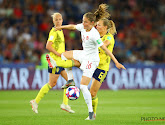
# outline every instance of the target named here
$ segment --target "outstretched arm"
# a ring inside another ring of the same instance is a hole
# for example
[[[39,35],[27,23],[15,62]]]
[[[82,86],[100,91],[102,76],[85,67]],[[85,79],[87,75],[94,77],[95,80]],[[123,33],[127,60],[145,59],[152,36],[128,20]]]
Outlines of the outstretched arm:
[[[126,70],[126,69],[123,65],[119,63],[113,54],[109,51],[107,47],[103,44],[101,47],[106,53],[108,55],[109,55],[114,62],[117,68],[120,69],[121,69],[121,68]]]
[[[66,29],[72,30],[76,30],[76,25],[71,25],[73,24],[69,25],[65,25],[58,27],[54,28],[57,30]]]

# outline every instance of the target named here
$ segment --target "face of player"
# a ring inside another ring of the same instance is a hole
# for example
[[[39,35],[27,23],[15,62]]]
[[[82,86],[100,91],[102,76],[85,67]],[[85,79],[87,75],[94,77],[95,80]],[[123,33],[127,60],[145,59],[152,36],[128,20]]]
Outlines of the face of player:
[[[63,21],[62,16],[59,14],[58,13],[55,17],[54,21],[54,25],[57,27],[61,26]]]
[[[105,26],[104,27],[103,22],[104,21],[100,20],[97,22],[97,26],[96,27],[99,33],[107,32],[107,26]]]
[[[94,22],[90,22],[84,15],[83,18],[83,24],[84,28],[86,31],[90,31],[92,29]]]

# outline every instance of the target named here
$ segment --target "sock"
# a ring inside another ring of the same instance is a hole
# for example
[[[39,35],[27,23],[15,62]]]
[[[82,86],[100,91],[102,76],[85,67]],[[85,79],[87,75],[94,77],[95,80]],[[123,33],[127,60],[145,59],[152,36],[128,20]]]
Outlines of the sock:
[[[83,96],[88,107],[88,112],[93,112],[92,103],[92,98],[90,93],[88,89],[88,86],[86,85],[80,85],[80,88],[83,94]]]
[[[64,89],[63,98],[63,104],[68,105],[68,99],[66,95],[66,89]]]
[[[65,68],[66,74],[67,72],[68,80],[68,81],[73,79],[73,77],[72,68]]]
[[[65,68],[69,68],[74,66],[74,64],[73,60],[58,60],[60,61],[56,61],[57,66]]]
[[[48,93],[48,91],[52,88],[48,83],[44,85],[40,90],[38,94],[35,99],[35,100],[37,103],[37,105],[40,101],[44,96],[44,95]]]
[[[96,114],[96,111],[98,103],[98,97],[96,96],[92,98],[92,105],[94,114]]]
[[[67,68],[68,67],[64,67],[66,72],[67,72],[68,80],[72,80],[73,78],[72,68],[73,65],[74,67],[74,63],[72,59],[72,63],[72,67],[71,65],[71,64],[69,64],[70,62],[66,62],[71,60],[68,60],[62,53],[61,57],[63,60],[64,61],[65,59],[65,63],[68,63],[65,65],[71,66],[71,67]],[[63,65],[64,65],[64,64],[63,63]]]

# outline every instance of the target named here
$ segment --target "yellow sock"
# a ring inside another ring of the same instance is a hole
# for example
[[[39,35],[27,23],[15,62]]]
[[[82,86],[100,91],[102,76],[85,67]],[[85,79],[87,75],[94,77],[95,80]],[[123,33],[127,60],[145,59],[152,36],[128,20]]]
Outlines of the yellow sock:
[[[68,105],[68,99],[66,95],[66,89],[64,89],[63,98],[63,104]]]
[[[44,95],[48,93],[48,91],[52,88],[48,83],[44,85],[40,90],[38,94],[35,99],[35,100],[37,103],[37,105],[40,101],[44,96]]]
[[[73,67],[74,65],[74,61],[72,60],[59,60],[61,61],[56,61],[57,66],[65,68]]]
[[[92,101],[93,111],[95,115],[96,113],[96,111],[98,103],[98,97],[97,96],[93,98],[92,97]]]

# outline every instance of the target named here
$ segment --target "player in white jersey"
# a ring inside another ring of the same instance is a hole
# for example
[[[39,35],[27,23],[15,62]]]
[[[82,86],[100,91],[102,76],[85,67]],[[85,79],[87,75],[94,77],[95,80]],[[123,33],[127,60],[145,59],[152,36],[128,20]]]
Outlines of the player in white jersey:
[[[81,64],[80,70],[81,68],[83,71],[83,76],[85,76],[91,78],[92,78],[92,76],[99,63],[100,60],[98,52],[98,47],[99,47],[103,45],[103,43],[100,38],[100,36],[98,32],[95,28],[96,27],[92,27],[90,31],[86,31],[83,24],[79,24],[74,27],[81,32],[82,42],[83,50],[73,50],[73,59],[78,60]]]
[[[100,60],[99,58],[98,51],[98,47],[102,46],[103,44],[103,43],[100,38],[100,34],[98,32],[95,28],[96,27],[91,27],[93,28],[89,31],[87,31],[84,29],[84,25],[82,24],[78,24],[77,26],[76,24],[76,29],[80,31],[81,33],[82,43],[84,55],[84,60],[90,60],[98,62]]]
[[[111,57],[115,64],[117,68],[121,68],[125,69],[125,67],[117,61],[115,57],[113,55],[107,48],[103,43],[101,39],[100,38],[99,32],[96,30],[94,26],[97,21],[103,18],[106,18],[110,16],[110,14],[106,11],[107,9],[107,5],[105,4],[101,4],[94,14],[90,12],[89,12],[83,15],[83,22],[82,24],[74,25],[68,25],[57,27],[55,28],[58,30],[63,29],[78,30],[81,32],[81,36],[83,43],[83,50],[77,50],[69,51],[65,52],[61,55],[62,59],[66,60],[61,63],[60,62],[62,61],[54,61],[53,59],[49,58],[48,63],[52,63],[50,65],[56,66],[60,66],[65,68],[73,66],[80,66],[79,63],[75,63],[78,61],[81,63],[81,65],[80,69],[82,69],[83,73],[80,85],[80,88],[82,92],[86,103],[88,107],[89,115],[89,119],[87,120],[93,120],[95,119],[93,111],[91,94],[90,93],[88,89],[88,85],[96,68],[98,67],[100,59],[99,61],[99,58],[98,47],[100,47]],[[68,79],[70,80],[65,86],[64,84],[64,88],[70,85],[71,84],[70,81],[72,81],[73,77],[73,76],[69,70],[65,70],[69,72],[68,75]],[[77,61],[74,61],[74,65],[72,61],[68,62],[67,63],[67,58],[69,60],[73,59]]]

